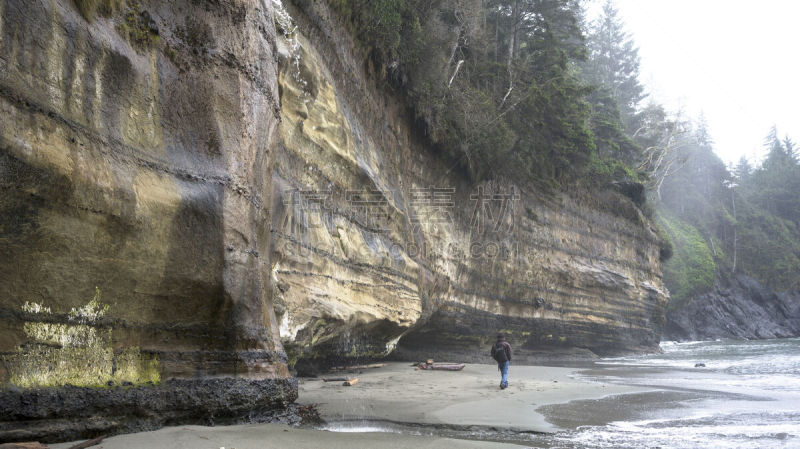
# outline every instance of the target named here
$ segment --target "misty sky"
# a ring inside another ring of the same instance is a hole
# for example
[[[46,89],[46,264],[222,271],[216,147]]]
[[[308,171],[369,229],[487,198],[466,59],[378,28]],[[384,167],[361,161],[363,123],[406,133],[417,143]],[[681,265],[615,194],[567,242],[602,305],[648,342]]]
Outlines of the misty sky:
[[[703,112],[715,142],[716,153],[726,162],[735,162],[743,154],[752,161],[758,160],[764,155],[763,142],[772,124],[777,125],[781,138],[786,134],[800,142],[800,35],[800,1],[780,0],[743,1],[739,0],[615,0],[616,7],[638,46],[642,62],[640,78],[655,99],[672,111],[682,109],[688,116],[696,118]],[[605,0],[594,0],[595,6],[603,4]]]

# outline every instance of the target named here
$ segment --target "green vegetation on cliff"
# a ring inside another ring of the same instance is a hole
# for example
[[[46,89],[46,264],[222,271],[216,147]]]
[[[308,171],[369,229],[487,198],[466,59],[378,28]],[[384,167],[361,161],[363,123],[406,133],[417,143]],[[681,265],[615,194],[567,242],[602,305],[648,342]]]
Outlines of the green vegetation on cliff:
[[[705,292],[713,286],[716,275],[716,264],[711,250],[698,229],[686,222],[665,213],[658,216],[658,220],[665,230],[675,249],[672,258],[663,265],[664,282],[670,290],[673,306],[680,305],[693,295]]]
[[[138,347],[115,348],[112,328],[99,323],[108,312],[110,305],[101,303],[100,289],[96,288],[94,298],[83,306],[71,309],[65,316],[54,314],[50,307],[26,301],[22,309],[29,321],[24,321],[24,333],[29,342],[17,349],[16,353],[5,357],[3,361],[9,370],[11,384],[20,387],[48,387],[66,385],[101,387],[117,384],[156,384],[161,382],[157,357],[142,353]]]
[[[136,48],[140,50],[145,50],[155,46],[160,42],[158,28],[148,12],[142,8],[141,2],[137,0],[74,0],[76,5],[82,16],[91,23],[98,15],[105,16],[111,16],[120,11],[124,12],[123,16],[117,21],[116,28],[118,33],[125,38]]]
[[[675,243],[675,257],[664,267],[665,281],[670,289],[674,301],[680,303],[713,287],[707,276],[709,269],[715,269],[714,280],[740,274],[751,276],[774,290],[792,290],[797,288],[800,268],[800,197],[796,194],[800,188],[800,163],[792,141],[787,138],[780,140],[773,128],[766,141],[767,156],[760,165],[753,167],[745,158],[735,167],[727,168],[714,152],[704,126],[700,125],[680,149],[681,168],[665,179],[658,191],[660,218]],[[713,261],[709,264],[709,250]]]
[[[618,102],[592,81],[601,77],[586,74],[599,64],[584,63],[593,53],[588,49],[579,2],[568,0],[459,0],[455,1],[389,0],[330,0],[330,4],[347,22],[351,31],[366,50],[372,65],[404,95],[427,136],[441,151],[457,161],[475,179],[509,174],[548,183],[573,181],[588,176],[593,183],[624,179],[638,181],[640,176],[633,168],[637,165],[640,149],[623,131],[625,127]],[[628,105],[635,110],[640,95]],[[623,43],[614,41],[605,43],[612,46]]]
[[[676,305],[711,289],[717,279],[735,273],[749,274],[774,289],[796,289],[800,258],[800,170],[794,144],[788,138],[781,140],[773,130],[767,142],[768,157],[755,170],[744,162],[732,173],[715,154],[706,126],[668,113],[658,104],[641,105],[646,95],[638,80],[639,54],[611,2],[607,0],[595,22],[587,23],[580,2],[569,0],[458,0],[454,1],[388,0],[330,0],[369,55],[369,64],[405,97],[428,138],[476,179],[502,175],[519,176],[552,185],[578,181],[591,185],[645,183],[654,206],[636,202],[648,217],[655,209],[664,239],[662,259],[675,255],[664,267],[665,280]]]
[[[98,14],[106,16],[111,14],[118,10],[121,5],[123,0],[75,0],[75,3],[81,13],[90,23]]]

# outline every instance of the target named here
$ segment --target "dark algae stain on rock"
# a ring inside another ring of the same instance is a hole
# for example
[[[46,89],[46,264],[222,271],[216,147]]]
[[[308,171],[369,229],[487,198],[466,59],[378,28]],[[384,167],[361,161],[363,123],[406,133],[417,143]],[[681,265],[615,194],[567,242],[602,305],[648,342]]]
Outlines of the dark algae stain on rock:
[[[293,379],[276,379],[254,380],[228,378],[224,379],[176,379],[168,380],[157,386],[150,385],[102,388],[77,387],[68,385],[57,389],[16,389],[2,392],[4,408],[0,412],[0,441],[5,442],[39,439],[44,442],[68,441],[102,434],[154,430],[164,426],[182,423],[194,423],[208,425],[221,425],[243,421],[296,423],[300,420],[293,416],[296,412],[286,407],[297,398],[297,382]]]
[[[44,205],[46,197],[61,196],[62,201],[68,198],[73,188],[67,178],[62,176],[38,169],[13,156],[8,149],[7,142],[0,142],[4,150],[0,155],[0,192],[5,200],[0,203],[0,227],[4,238],[2,251],[10,251],[4,255],[4,261],[9,262],[13,259],[11,251],[11,242],[19,242],[20,246],[25,246],[26,239],[32,238],[39,227],[38,216],[38,210]],[[18,196],[11,193],[21,191],[27,192],[27,196]]]

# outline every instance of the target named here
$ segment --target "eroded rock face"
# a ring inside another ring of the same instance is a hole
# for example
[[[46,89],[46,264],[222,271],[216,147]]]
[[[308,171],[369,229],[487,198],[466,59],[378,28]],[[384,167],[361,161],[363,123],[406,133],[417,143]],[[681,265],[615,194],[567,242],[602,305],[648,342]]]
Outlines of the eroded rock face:
[[[614,191],[550,193],[500,177],[471,186],[453,162],[438,157],[414,129],[404,107],[377,82],[369,63],[322,2],[280,5],[274,22],[272,2],[239,0],[122,2],[121,9],[87,23],[71,1],[37,2],[10,0],[0,3],[0,269],[0,381],[27,388],[4,390],[0,439],[123,431],[186,420],[204,422],[252,409],[256,418],[295,399],[297,389],[288,372],[287,361],[306,371],[345,360],[384,357],[399,343],[399,354],[412,358],[438,351],[478,354],[499,329],[518,347],[584,347],[602,353],[654,348],[663,325],[666,296],[661,281],[656,237],[631,201]],[[74,425],[49,401],[68,400],[63,413],[107,417]],[[181,406],[170,412],[165,396]]]
[[[0,3],[0,339],[2,384],[37,388],[69,384],[89,388],[109,384],[155,384],[171,378],[242,378],[273,386],[252,407],[271,407],[296,397],[296,386],[289,380],[285,354],[279,341],[269,287],[269,236],[272,147],[279,120],[271,2],[237,0],[116,2],[122,5],[106,17],[99,12],[89,23],[70,1],[7,0]],[[197,416],[214,416],[218,403],[195,403]],[[21,411],[12,415],[18,420],[44,418]]]
[[[739,275],[730,280],[719,280],[711,292],[697,296],[684,306],[668,313],[663,338],[667,340],[685,341],[712,340],[722,338],[745,339],[787,338],[800,336],[800,292],[774,292],[755,280],[743,275]]]
[[[469,185],[451,162],[440,160],[416,134],[403,107],[373,79],[368,62],[323,3],[295,2],[278,14],[281,106],[280,144],[275,155],[275,198],[273,218],[273,260],[274,300],[284,343],[299,360],[298,371],[306,373],[326,364],[385,356],[400,341],[395,356],[424,359],[434,354],[472,354],[485,352],[496,331],[504,331],[515,344],[531,348],[570,346],[589,349],[601,354],[648,350],[657,347],[668,295],[661,281],[658,240],[631,200],[613,191],[551,194],[500,178],[477,185]]]

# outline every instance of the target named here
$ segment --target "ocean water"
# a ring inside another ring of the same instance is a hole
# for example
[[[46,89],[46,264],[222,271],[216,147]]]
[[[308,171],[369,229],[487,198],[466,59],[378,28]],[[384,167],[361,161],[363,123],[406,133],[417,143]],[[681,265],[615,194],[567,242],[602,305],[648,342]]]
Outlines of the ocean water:
[[[672,398],[664,401],[653,400],[653,395],[628,395],[615,398],[614,407],[618,416],[600,425],[580,426],[537,441],[534,447],[578,448],[800,448],[800,339],[777,339],[779,340],[694,342],[686,343],[664,342],[661,346],[663,353],[642,356],[608,359],[598,362],[596,368],[582,372],[581,376],[588,380],[654,387],[667,394],[673,394]],[[585,420],[592,413],[602,413],[603,407],[589,407]],[[563,406],[575,408],[575,403]]]

